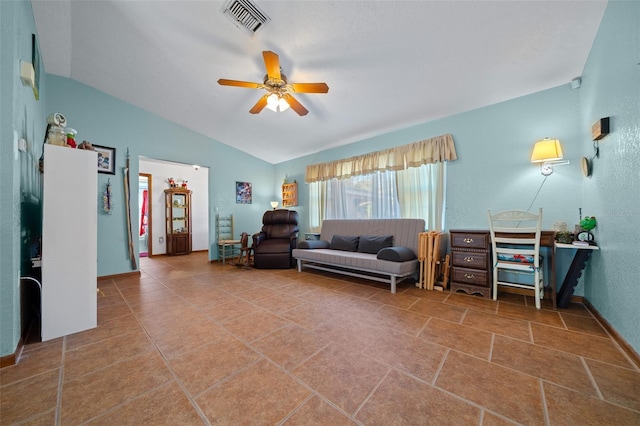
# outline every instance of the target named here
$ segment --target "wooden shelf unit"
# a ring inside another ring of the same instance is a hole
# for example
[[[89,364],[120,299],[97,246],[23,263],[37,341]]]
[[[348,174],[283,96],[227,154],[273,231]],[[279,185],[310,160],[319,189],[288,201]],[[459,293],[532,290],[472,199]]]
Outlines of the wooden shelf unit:
[[[282,206],[287,207],[298,206],[298,184],[295,182],[292,183],[284,183],[282,186]]]

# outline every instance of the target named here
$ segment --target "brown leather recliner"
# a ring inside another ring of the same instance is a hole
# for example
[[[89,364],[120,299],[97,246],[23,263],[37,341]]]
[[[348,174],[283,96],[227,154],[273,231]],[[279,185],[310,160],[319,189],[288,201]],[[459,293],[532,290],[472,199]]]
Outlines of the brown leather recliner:
[[[263,224],[261,232],[257,233],[252,236],[253,240],[254,258],[254,267],[261,269],[288,269],[294,266],[294,260],[292,257],[292,249],[296,248],[299,229],[298,222],[298,212],[284,209],[266,211],[262,219]]]

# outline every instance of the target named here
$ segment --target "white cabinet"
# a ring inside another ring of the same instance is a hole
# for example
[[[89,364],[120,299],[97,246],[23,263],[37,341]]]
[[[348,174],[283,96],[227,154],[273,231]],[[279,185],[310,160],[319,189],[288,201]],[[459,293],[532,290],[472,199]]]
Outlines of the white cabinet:
[[[81,150],[44,144],[43,214],[42,259],[42,341],[48,340],[96,327],[97,323],[97,208],[98,203],[97,186],[97,154],[93,151]]]

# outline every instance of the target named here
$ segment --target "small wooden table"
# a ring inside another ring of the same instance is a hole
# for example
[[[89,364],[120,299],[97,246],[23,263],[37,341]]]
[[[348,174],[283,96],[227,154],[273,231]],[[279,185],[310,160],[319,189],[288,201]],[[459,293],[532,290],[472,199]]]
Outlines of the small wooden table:
[[[565,276],[561,287],[557,295],[557,307],[563,308],[567,308],[569,304],[575,288],[590,257],[594,250],[599,250],[599,246],[591,245],[587,246],[561,243],[555,242],[552,257],[554,261],[552,267],[552,280],[555,281],[555,251],[559,249],[574,249],[576,250],[570,266]],[[556,306],[555,293],[554,295],[554,309]]]

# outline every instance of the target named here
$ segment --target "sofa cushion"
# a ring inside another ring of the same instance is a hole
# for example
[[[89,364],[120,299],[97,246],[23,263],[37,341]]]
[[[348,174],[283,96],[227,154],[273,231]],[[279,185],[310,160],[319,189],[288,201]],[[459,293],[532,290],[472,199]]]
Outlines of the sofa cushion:
[[[381,236],[372,236],[362,235],[359,236],[358,245],[357,251],[363,253],[377,254],[380,250],[387,247],[391,247],[393,244],[393,235]]]
[[[388,247],[380,250],[377,254],[377,258],[382,260],[386,260],[396,262],[401,262],[410,261],[416,259],[415,253],[410,249],[406,247]]]
[[[330,249],[354,252],[357,251],[359,236],[350,236],[334,235],[331,240]]]

